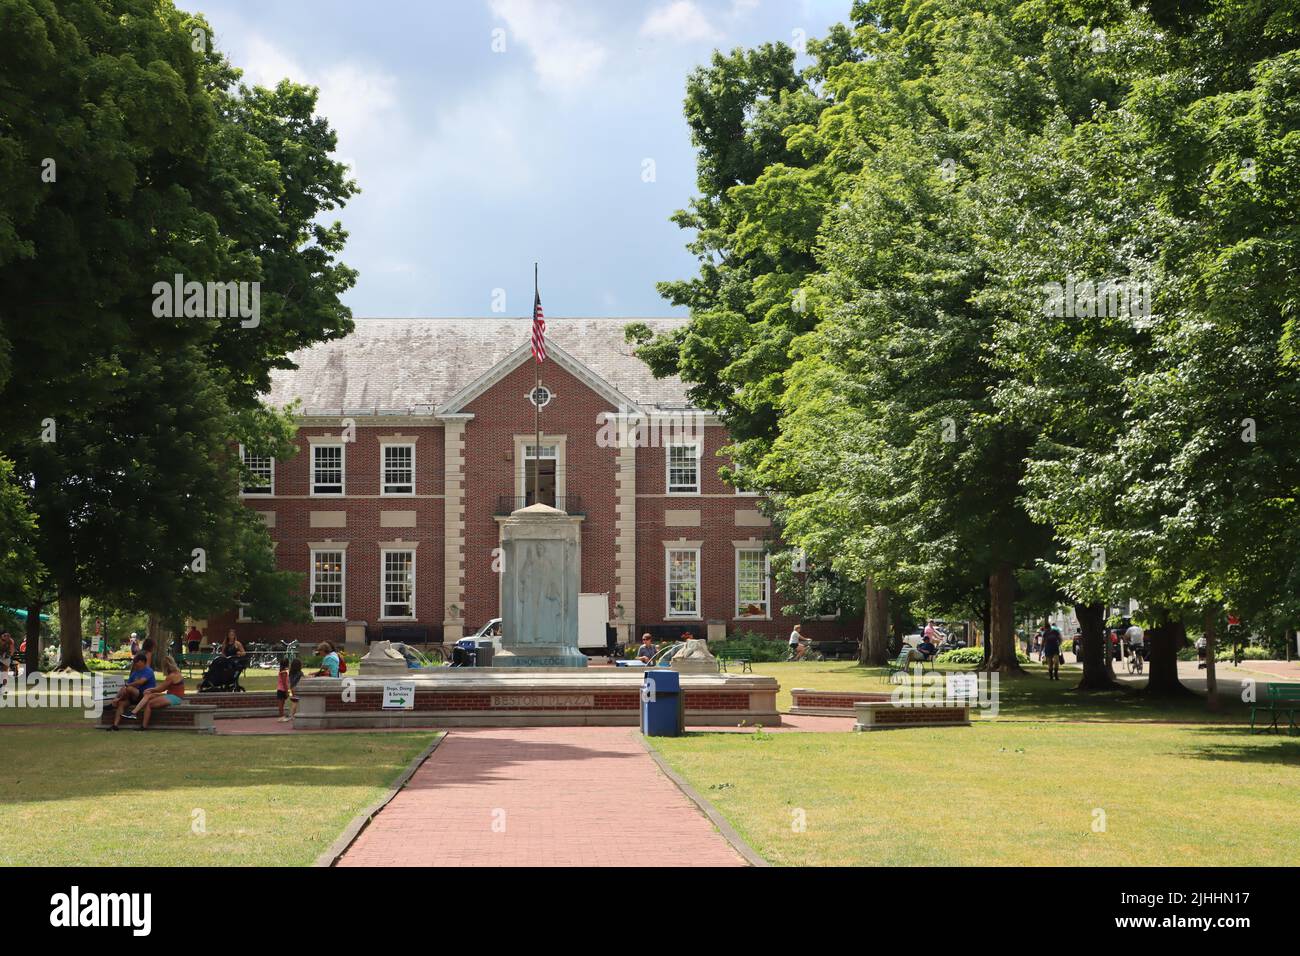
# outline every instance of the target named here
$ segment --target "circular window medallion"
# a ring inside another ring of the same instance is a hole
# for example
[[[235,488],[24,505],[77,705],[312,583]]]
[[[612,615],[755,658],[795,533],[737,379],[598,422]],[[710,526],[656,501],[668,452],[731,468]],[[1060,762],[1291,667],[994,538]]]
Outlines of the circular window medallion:
[[[549,389],[543,386],[538,386],[528,392],[528,396],[531,403],[540,408],[548,405],[552,398],[552,394]]]

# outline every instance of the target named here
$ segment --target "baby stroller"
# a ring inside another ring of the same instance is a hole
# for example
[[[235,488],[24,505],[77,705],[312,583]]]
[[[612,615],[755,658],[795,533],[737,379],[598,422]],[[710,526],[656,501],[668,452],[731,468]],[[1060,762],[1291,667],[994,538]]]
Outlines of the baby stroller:
[[[240,676],[249,665],[250,659],[248,655],[231,657],[221,656],[213,659],[205,672],[198,689],[199,693],[208,692],[245,692],[239,681]]]

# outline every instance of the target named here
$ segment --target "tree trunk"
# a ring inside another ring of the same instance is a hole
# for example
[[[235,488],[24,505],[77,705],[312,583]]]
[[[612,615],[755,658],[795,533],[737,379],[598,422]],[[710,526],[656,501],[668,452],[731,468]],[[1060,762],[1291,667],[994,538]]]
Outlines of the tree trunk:
[[[1217,679],[1215,659],[1217,635],[1217,607],[1211,607],[1204,613],[1204,628],[1203,632],[1206,643],[1206,670],[1207,710],[1214,712],[1221,710],[1218,696]]]
[[[982,609],[982,632],[983,668],[988,670],[990,654],[991,612],[990,602],[988,598],[991,578],[986,580],[985,600]]]
[[[1083,676],[1076,689],[1081,690],[1110,690],[1117,686],[1108,663],[1111,652],[1105,626],[1105,605],[1099,602],[1085,605],[1079,603],[1073,606],[1081,629],[1083,646],[1082,650]]]
[[[38,603],[28,603],[27,608],[27,619],[25,623],[26,650],[25,657],[25,676],[35,674],[40,670],[41,662],[40,616],[43,605]]]
[[[889,591],[876,588],[873,578],[868,577],[865,588],[863,638],[860,650],[860,663],[868,665],[882,666],[887,663],[889,636]]]
[[[1144,692],[1149,696],[1168,697],[1191,696],[1192,692],[1179,681],[1177,671],[1177,653],[1186,643],[1185,625],[1179,620],[1172,620],[1166,610],[1161,612],[1161,623],[1149,631],[1150,639],[1149,679]]]
[[[170,631],[164,627],[162,615],[156,612],[149,612],[145,638],[153,641],[154,651],[148,665],[158,673],[162,673],[165,660],[172,652],[170,645],[172,638]]]
[[[1008,564],[1000,564],[989,577],[989,649],[986,666],[990,672],[996,670],[1002,673],[1023,673],[1016,656],[1014,617],[1014,592],[1015,584],[1013,571]]]
[[[62,587],[58,596],[61,652],[59,667],[85,672],[87,668],[83,654],[82,639],[83,641],[80,601],[80,595],[72,587]]]

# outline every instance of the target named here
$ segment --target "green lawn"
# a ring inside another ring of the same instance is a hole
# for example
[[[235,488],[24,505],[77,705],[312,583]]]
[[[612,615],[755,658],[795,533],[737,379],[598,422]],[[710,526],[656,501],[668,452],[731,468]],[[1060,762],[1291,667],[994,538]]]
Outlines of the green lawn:
[[[1300,814],[1296,814],[1296,794],[1300,792],[1300,737],[1252,735],[1237,727],[999,721],[957,727],[861,733],[693,734],[653,741],[672,766],[719,809],[761,856],[778,865],[1293,865],[1300,856]],[[1101,811],[1105,832],[1093,831]],[[805,829],[796,829],[802,810]]]
[[[1026,676],[999,679],[999,720],[1034,720],[1099,721],[1122,720],[1220,722],[1236,723],[1248,720],[1249,708],[1233,695],[1221,694],[1222,708],[1219,713],[1208,713],[1203,697],[1197,696],[1174,702],[1147,699],[1142,694],[1128,688],[1106,693],[1080,693],[1072,690],[1082,674],[1078,667],[1063,668],[1060,681],[1048,681],[1044,665],[1033,663],[1025,666]],[[754,673],[775,677],[781,685],[777,698],[778,711],[787,712],[792,705],[790,691],[793,687],[831,691],[870,690],[889,692],[898,686],[889,684],[882,668],[862,666],[854,662],[829,662],[757,663],[753,665]],[[939,666],[940,672],[971,672],[972,666]]]
[[[337,733],[306,736],[233,736],[127,732],[114,734],[74,725],[53,716],[40,727],[5,726],[3,771],[0,775],[0,803],[5,809],[7,839],[0,841],[0,865],[308,865],[325,850],[359,811],[380,797],[403,769],[436,737],[435,733]],[[7,711],[28,720],[69,711]],[[196,832],[195,819],[202,819],[205,832]]]

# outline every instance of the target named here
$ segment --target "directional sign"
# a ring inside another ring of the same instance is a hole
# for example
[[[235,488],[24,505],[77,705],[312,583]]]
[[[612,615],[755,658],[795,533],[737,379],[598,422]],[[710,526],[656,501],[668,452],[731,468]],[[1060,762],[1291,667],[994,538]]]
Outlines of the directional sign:
[[[382,710],[413,710],[415,699],[415,683],[411,682],[385,681],[383,687],[383,697]]]

